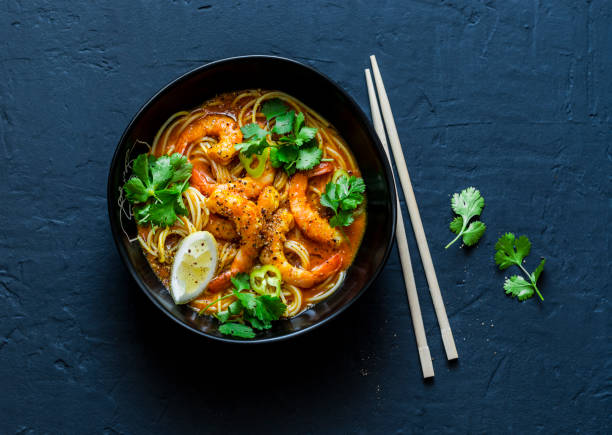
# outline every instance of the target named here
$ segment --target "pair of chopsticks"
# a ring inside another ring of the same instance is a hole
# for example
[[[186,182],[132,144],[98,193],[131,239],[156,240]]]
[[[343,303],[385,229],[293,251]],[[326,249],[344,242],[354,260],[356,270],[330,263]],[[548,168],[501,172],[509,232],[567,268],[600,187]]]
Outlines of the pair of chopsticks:
[[[389,151],[385,134],[385,126],[388,135],[396,165],[399,179],[401,185],[426,276],[439,326],[446,355],[448,360],[458,359],[458,355],[444,305],[432,260],[406,164],[390,105],[376,60],[375,55],[370,56],[372,69],[380,103],[380,111],[369,68],[365,70],[366,80],[374,127],[383,145],[393,172],[391,155]],[[397,219],[396,236],[406,289],[423,374],[424,378],[434,377],[434,372],[422,318],[401,209],[399,199],[397,195]]]

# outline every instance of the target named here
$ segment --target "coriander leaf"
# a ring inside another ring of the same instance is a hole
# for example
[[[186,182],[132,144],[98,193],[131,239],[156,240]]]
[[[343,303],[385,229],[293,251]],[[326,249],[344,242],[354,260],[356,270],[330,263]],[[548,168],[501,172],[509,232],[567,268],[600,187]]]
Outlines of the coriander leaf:
[[[298,170],[306,170],[311,169],[319,163],[321,159],[322,155],[322,150],[316,145],[306,148],[300,148],[298,154],[295,165]]]
[[[263,103],[261,111],[265,116],[268,121],[269,121],[276,117],[285,113],[289,110],[287,105],[278,99],[270,99],[272,100],[267,100]]]
[[[328,182],[326,186],[325,191],[320,198],[320,204],[333,210],[335,215],[329,221],[330,225],[334,227],[339,226],[350,226],[354,221],[353,211],[366,199],[362,194],[365,190],[365,184],[362,178],[358,178],[354,176],[341,175],[335,182]]]
[[[155,189],[161,189],[165,187],[169,182],[173,174],[173,166],[170,157],[165,155],[155,159],[151,164],[151,159],[150,162],[151,184]]]
[[[230,312],[226,311],[222,311],[214,315],[219,321],[220,323],[224,323],[228,321],[230,316]]]
[[[256,298],[255,316],[259,319],[265,322],[268,321],[278,320],[286,310],[286,306],[279,297],[273,297],[269,295],[261,295]]]
[[[150,207],[148,220],[153,224],[165,227],[173,225],[176,220],[177,216],[174,210],[174,205],[171,203],[158,203],[160,204],[153,203]]]
[[[170,162],[173,168],[174,172],[171,177],[169,183],[170,184],[177,182],[181,183],[190,178],[192,173],[193,166],[188,162],[187,157],[179,153],[175,153],[170,156]]]
[[[151,183],[149,173],[149,155],[145,153],[138,155],[134,161],[132,169],[133,171],[133,175],[137,177],[142,181],[145,186],[147,186]],[[154,159],[154,157],[151,158]]]
[[[268,329],[272,326],[270,322],[265,322],[247,313],[245,316],[245,321],[249,322],[253,328],[260,330]]]
[[[301,129],[304,124],[305,120],[305,115],[301,112],[299,112],[295,118],[293,129],[294,134],[297,135],[298,133]]]
[[[281,135],[289,133],[292,131],[293,121],[294,123],[295,111],[290,111],[282,115],[276,117],[276,121],[275,125],[272,130],[272,132]]]
[[[351,211],[343,210],[339,212],[328,221],[332,227],[343,226],[347,226],[351,225],[354,221]]]
[[[527,299],[532,297],[534,293],[534,289],[531,283],[527,281],[522,277],[517,275],[513,275],[508,279],[506,279],[504,283],[504,287],[506,294],[509,294],[514,297],[517,297],[519,301],[523,301]]]
[[[148,204],[141,207],[135,207],[133,211],[134,212],[134,216],[138,224],[142,224],[146,223],[149,219],[150,215],[151,204]]]
[[[532,282],[537,283],[538,280],[543,270],[546,260],[544,259],[542,259],[540,263],[532,274],[531,278]]]
[[[245,273],[238,273],[236,276],[231,278],[231,281],[237,291],[239,292],[243,290],[247,290],[250,289],[250,281],[249,274]]]
[[[526,236],[522,236],[516,239],[514,233],[506,233],[500,237],[495,246],[496,251],[495,256],[495,261],[501,270],[508,269],[512,264],[522,267],[522,261],[530,253],[531,244],[529,240]]]
[[[487,227],[481,223],[470,223],[471,219],[480,215],[484,206],[484,199],[476,188],[472,187],[468,187],[459,193],[455,193],[451,200],[451,207],[455,213],[460,216],[453,219],[449,227],[457,235],[445,248],[445,250],[463,236],[464,245],[471,246],[477,243]],[[465,233],[470,230],[470,233],[466,238]]]
[[[460,216],[456,216],[451,222],[449,226],[452,232],[453,232],[458,235],[459,235],[463,227],[463,220]]]
[[[245,124],[241,129],[242,133],[243,133],[244,137],[248,139],[253,138],[261,139],[267,136],[269,133],[267,130],[263,129],[256,123]]]
[[[320,203],[324,206],[332,209],[336,213],[340,202],[338,198],[337,189],[337,183],[327,183],[325,190],[325,192],[321,195],[320,199]]]
[[[317,128],[309,127],[302,127],[299,131],[295,137],[295,141],[296,145],[301,146],[306,143],[312,140],[313,140],[316,135],[317,131]]]
[[[236,297],[238,300],[247,311],[254,310],[256,305],[255,298],[254,294],[248,293],[241,293],[234,290],[233,292]]]
[[[544,299],[537,286],[537,281],[543,270],[545,262],[544,258],[534,272],[530,274],[522,265],[524,258],[529,254],[531,247],[531,243],[526,236],[515,237],[514,233],[506,233],[500,237],[495,246],[496,251],[495,256],[495,262],[502,271],[513,265],[518,266],[529,279],[531,282],[526,281],[523,277],[517,276],[513,276],[505,282],[504,287],[507,293],[518,297],[520,301],[533,296],[534,290],[543,302]],[[526,289],[526,284],[530,289]]]
[[[468,187],[460,192],[459,194],[455,193],[451,201],[451,206],[454,212],[462,217],[465,221],[469,221],[474,216],[480,215],[484,206],[484,199],[476,188],[472,187]]]
[[[230,314],[235,315],[239,314],[242,311],[243,307],[240,301],[234,301],[228,306],[228,310]]]
[[[248,158],[254,154],[261,154],[269,145],[265,137],[261,139],[253,139],[249,141],[242,143],[234,145],[234,148],[239,151]]]
[[[126,193],[126,197],[130,202],[135,203],[146,202],[150,196],[152,196],[153,192],[147,190],[141,179],[137,177],[131,177],[125,184],[123,188]]]
[[[223,334],[230,335],[242,338],[254,338],[255,334],[252,328],[248,326],[243,324],[230,322],[231,323],[225,323],[219,326],[219,331]]]
[[[463,233],[463,240],[464,244],[468,246],[472,246],[478,242],[478,241],[484,233],[486,229],[486,225],[480,221],[473,221]]]

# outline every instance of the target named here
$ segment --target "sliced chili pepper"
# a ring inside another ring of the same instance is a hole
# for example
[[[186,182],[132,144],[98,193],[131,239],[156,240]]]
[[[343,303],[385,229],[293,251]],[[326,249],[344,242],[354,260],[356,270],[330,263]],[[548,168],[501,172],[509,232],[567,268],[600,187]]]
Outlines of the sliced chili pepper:
[[[250,282],[252,290],[262,295],[267,294],[276,296],[280,296],[282,279],[281,274],[278,268],[272,265],[264,265],[253,269],[250,275]]]
[[[270,152],[270,148],[268,147],[260,154],[254,154],[249,157],[247,157],[242,153],[239,154],[239,158],[244,167],[246,171],[251,177],[256,178],[261,177],[265,169],[266,165]],[[253,162],[256,158],[257,162],[255,167],[252,166]]]

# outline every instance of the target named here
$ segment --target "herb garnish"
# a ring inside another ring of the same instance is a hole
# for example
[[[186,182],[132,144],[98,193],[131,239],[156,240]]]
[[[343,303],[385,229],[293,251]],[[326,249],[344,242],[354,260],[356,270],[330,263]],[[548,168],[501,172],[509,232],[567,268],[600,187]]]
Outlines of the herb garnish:
[[[182,199],[182,194],[189,186],[188,181],[191,175],[192,166],[182,154],[176,153],[169,156],[165,155],[157,158],[146,153],[138,155],[133,164],[133,175],[123,186],[127,199],[133,204],[139,204],[133,208],[134,215],[138,224],[150,223],[161,226],[171,226],[176,220],[178,215],[186,215],[187,211]]]
[[[501,270],[505,270],[512,265],[518,266],[524,273],[528,277],[530,281],[525,280],[522,276],[514,275],[506,279],[504,283],[505,293],[517,298],[521,301],[532,297],[535,291],[543,302],[544,299],[537,286],[537,282],[543,270],[546,259],[542,259],[540,263],[532,274],[528,273],[522,264],[525,257],[530,253],[531,243],[527,237],[523,235],[517,239],[513,233],[506,233],[500,237],[495,246],[496,251],[495,256],[495,261]]]
[[[484,199],[476,188],[472,187],[468,187],[459,193],[455,193],[451,200],[451,206],[454,212],[459,215],[453,219],[449,226],[452,232],[458,235],[444,248],[448,248],[463,235],[463,243],[468,246],[476,244],[483,234],[486,229],[486,225],[480,221],[474,221],[470,223],[471,219],[480,215],[484,206]]]
[[[256,123],[247,124],[240,129],[247,141],[236,145],[235,148],[248,157],[254,154],[260,155],[266,147],[271,146],[270,161],[273,167],[277,168],[282,167],[289,176],[299,170],[306,170],[311,169],[321,161],[322,153],[315,138],[318,128],[304,126],[305,118],[301,112],[296,115],[295,111],[291,110],[279,98],[265,101],[261,108],[269,125],[274,120],[274,127],[270,130],[262,128]],[[276,135],[278,145],[272,146],[267,142],[267,137],[272,134]]]
[[[250,290],[250,284],[249,275],[245,273],[240,273],[230,279],[234,285],[232,293],[217,299],[201,310],[199,314],[204,314],[208,308],[220,300],[233,296],[235,296],[237,300],[231,303],[226,311],[220,312],[214,315],[220,321],[219,331],[224,334],[230,335],[242,338],[253,338],[255,335],[254,329],[262,330],[271,328],[271,322],[280,318],[286,310],[286,306],[279,297],[273,297],[269,295],[261,295],[257,296],[251,293],[241,291],[243,290]],[[242,315],[242,319],[236,317],[235,321],[229,322],[230,317],[234,317]],[[246,324],[250,322],[250,326]]]
[[[351,176],[344,174],[337,178],[336,181],[331,181],[327,183],[325,191],[320,198],[320,204],[333,210],[335,215],[328,221],[332,227],[343,226],[348,226],[352,224],[354,220],[354,211],[364,200],[363,192],[365,191],[365,184],[362,178]]]

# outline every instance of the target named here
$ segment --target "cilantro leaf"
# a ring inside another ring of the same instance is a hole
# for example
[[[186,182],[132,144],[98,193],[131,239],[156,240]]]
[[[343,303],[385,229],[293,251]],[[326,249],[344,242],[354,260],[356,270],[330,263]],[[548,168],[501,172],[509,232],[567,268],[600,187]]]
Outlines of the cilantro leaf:
[[[537,283],[538,280],[543,270],[546,260],[544,259],[542,259],[540,263],[537,267],[535,271],[532,273],[531,278],[533,282]]]
[[[354,218],[351,211],[343,210],[339,212],[328,221],[332,227],[343,226],[349,226],[354,222]]]
[[[245,125],[241,128],[244,138],[248,139],[255,138],[260,139],[266,137],[269,133],[267,130],[263,129],[256,123],[251,123]]]
[[[309,127],[302,127],[296,135],[295,139],[295,143],[299,146],[301,146],[306,143],[314,139],[316,135],[317,131],[317,128]]]
[[[319,163],[321,159],[322,155],[322,150],[316,145],[305,148],[300,148],[298,154],[295,164],[296,169],[301,170],[306,170],[311,169]]]
[[[458,235],[459,235],[463,227],[463,221],[462,217],[458,216],[451,221],[451,222],[449,226],[452,232]]]
[[[300,111],[295,118],[293,128],[293,132],[297,134],[301,129],[305,122],[305,118],[304,114]]]
[[[513,297],[517,297],[519,301],[523,301],[527,299],[532,297],[534,293],[534,289],[531,283],[527,281],[522,277],[517,275],[513,275],[505,280],[504,285],[505,293],[510,295]]]
[[[242,153],[247,157],[249,157],[254,154],[260,154],[269,145],[266,138],[270,132],[262,128],[256,123],[251,123],[240,128],[247,141],[239,144],[235,144],[234,148]]]
[[[135,203],[146,202],[148,198],[152,196],[153,192],[148,190],[140,178],[136,177],[132,177],[125,183],[124,188],[127,198],[130,202]]]
[[[226,311],[222,311],[214,315],[219,321],[220,323],[224,323],[228,321],[230,316],[230,312]]]
[[[334,211],[334,215],[329,221],[330,225],[334,227],[339,226],[350,226],[354,221],[353,211],[364,201],[365,184],[362,178],[358,178],[354,176],[341,175],[335,182],[332,181],[327,183],[325,191],[320,198],[320,203]]]
[[[145,153],[138,155],[134,161],[132,169],[134,175],[142,181],[144,185],[150,185],[151,181],[150,182],[149,167],[149,155]],[[151,158],[155,159],[154,157]]]
[[[246,290],[250,289],[250,283],[249,274],[245,273],[238,273],[236,276],[231,278],[231,281],[237,291]]]
[[[282,115],[276,117],[276,122],[274,128],[273,126],[272,132],[281,135],[283,135],[291,132],[293,125],[294,121],[295,113],[294,111],[290,111]]]
[[[255,316],[259,319],[265,322],[269,321],[278,320],[282,316],[285,311],[287,307],[286,306],[279,297],[273,297],[269,295],[261,295],[256,298]]]
[[[225,323],[219,326],[219,331],[223,334],[230,335],[242,338],[254,338],[255,334],[252,328],[248,326],[243,324],[230,322],[231,323]]]
[[[267,100],[263,103],[261,111],[265,116],[268,121],[272,120],[272,119],[285,113],[289,110],[287,105],[278,99],[270,99],[272,100]]]
[[[484,233],[486,229],[486,225],[480,221],[475,221],[470,223],[467,229],[464,230],[463,235],[463,242],[468,246],[472,246],[478,242],[478,241]]]
[[[133,166],[133,175],[123,186],[128,200],[133,204],[143,204],[134,207],[133,211],[137,223],[142,224],[149,222],[156,225],[165,226],[172,225],[176,220],[178,215],[184,215],[188,213],[182,199],[182,194],[189,186],[188,181],[191,176],[192,166],[185,157],[178,152],[170,156],[165,155],[158,158],[145,154],[139,155],[135,160]]]
[[[451,200],[451,207],[455,213],[460,217],[455,217],[449,226],[452,232],[458,235],[444,248],[448,248],[460,238],[463,236],[463,241],[465,245],[470,246],[475,245],[484,233],[486,226],[480,222],[469,223],[471,219],[480,215],[484,206],[484,199],[476,188],[472,187],[468,187],[459,193],[455,193]]]
[[[495,261],[500,270],[504,270],[513,265],[518,266],[529,279],[529,282],[520,276],[515,275],[505,280],[504,287],[506,293],[516,297],[521,301],[532,297],[535,291],[543,302],[544,299],[537,286],[537,282],[543,270],[546,260],[542,259],[534,272],[529,274],[522,264],[524,259],[529,253],[531,249],[531,243],[526,236],[515,237],[514,233],[506,233],[500,237],[495,246],[496,251],[495,256]]]
[[[242,312],[243,307],[240,301],[234,301],[229,305],[228,310],[230,314],[235,315],[240,314],[240,312]]]
[[[192,173],[192,165],[188,161],[187,157],[179,153],[175,153],[170,156],[170,162],[174,172],[173,173],[170,179],[169,184],[176,183],[182,183],[190,177]]]
[[[270,161],[272,166],[276,168],[282,167],[289,176],[296,172],[295,164],[297,160],[299,155],[299,151],[296,145],[286,145],[283,146],[271,148],[270,157]]]
[[[242,293],[235,290],[233,292],[237,299],[247,311],[254,310],[256,306],[255,297],[252,293],[242,292]]]
[[[521,266],[523,259],[530,253],[531,244],[529,240],[526,236],[522,236],[516,239],[514,233],[506,233],[500,237],[495,246],[496,251],[495,256],[495,261],[501,270],[506,269],[512,265]]]

